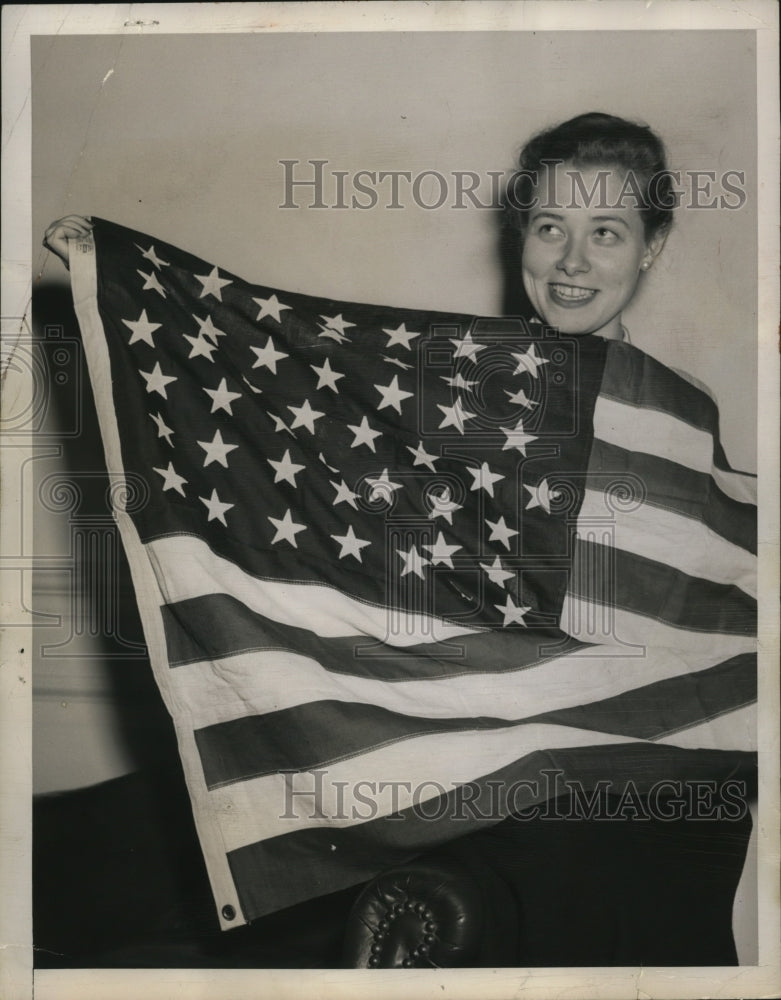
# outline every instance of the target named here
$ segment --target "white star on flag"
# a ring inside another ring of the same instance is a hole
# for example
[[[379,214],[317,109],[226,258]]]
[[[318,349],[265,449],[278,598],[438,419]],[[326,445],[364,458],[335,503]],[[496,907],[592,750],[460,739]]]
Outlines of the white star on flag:
[[[134,244],[142,253],[143,257],[151,262],[154,267],[160,268],[166,266],[170,266],[169,263],[159,258],[156,254],[154,245],[150,246],[150,248],[144,251],[140,245]]]
[[[489,541],[501,541],[509,551],[510,547],[509,542],[510,538],[518,534],[518,531],[509,528],[506,524],[504,516],[501,516],[497,522],[492,522],[486,518],[486,523],[491,527],[492,531],[489,537]]]
[[[267,460],[271,466],[275,469],[275,476],[274,483],[285,481],[296,487],[295,475],[306,467],[292,462],[288,448],[280,461],[271,460]]]
[[[308,399],[305,399],[303,405],[299,407],[287,405],[287,408],[295,414],[295,418],[291,426],[291,430],[304,425],[313,435],[315,431],[313,423],[326,414],[324,412],[318,411],[312,409]]]
[[[274,544],[282,540],[288,541],[293,547],[297,548],[297,541],[295,536],[302,531],[306,530],[306,526],[293,521],[289,507],[283,518],[279,519],[271,517],[266,518],[276,527],[276,532],[271,544]]]
[[[414,573],[422,579],[426,579],[422,568],[430,564],[430,560],[423,557],[418,553],[415,545],[413,544],[409,551],[405,553],[402,549],[397,549],[397,554],[401,557],[404,562],[404,567],[401,573],[402,578],[410,573]]]
[[[493,487],[495,483],[505,478],[504,475],[493,473],[487,463],[483,462],[479,469],[468,468],[469,473],[473,476],[474,481],[470,488],[470,491],[485,490],[489,496],[494,497],[494,491]]]
[[[463,436],[464,432],[464,421],[475,418],[477,415],[464,409],[459,397],[451,408],[438,403],[437,406],[444,414],[444,418],[440,424],[438,429],[443,429],[449,426],[454,426]]]
[[[405,399],[411,397],[413,393],[407,391],[401,390],[398,384],[398,376],[394,376],[392,382],[387,386],[375,385],[374,388],[382,395],[382,400],[376,409],[380,410],[388,406],[392,407],[401,415],[401,402]]]
[[[358,509],[357,503],[355,502],[359,495],[351,490],[342,479],[341,485],[329,480],[331,486],[337,491],[336,496],[332,503],[332,507],[340,503],[345,502],[351,505],[354,509]]]
[[[142,341],[154,348],[155,344],[152,338],[152,333],[163,325],[156,323],[151,323],[148,319],[146,309],[143,309],[140,318],[136,321],[132,321],[123,319],[122,323],[132,331],[132,335],[128,343],[130,345],[138,341]]]
[[[220,409],[225,410],[229,415],[233,416],[231,405],[233,400],[241,397],[242,393],[233,392],[228,390],[226,379],[223,377],[216,389],[203,389],[212,399],[212,407],[210,412],[213,413]]]
[[[534,408],[538,406],[538,402],[528,397],[525,391],[522,388],[515,393],[505,389],[505,392],[508,396],[511,403],[515,404],[519,404],[527,408]]]
[[[225,518],[225,512],[235,506],[234,504],[222,502],[219,499],[216,489],[213,489],[210,498],[198,497],[207,508],[208,512],[207,522],[217,519],[224,525],[227,526]]]
[[[155,415],[150,414],[151,419],[156,423],[158,431],[158,438],[165,438],[168,444],[173,447],[173,443],[171,440],[171,435],[173,434],[173,430],[166,425],[162,417],[159,413]]]
[[[271,336],[269,336],[265,348],[250,347],[258,358],[252,366],[252,369],[264,366],[270,369],[273,374],[277,374],[276,362],[289,356],[285,353],[276,350]]]
[[[325,458],[323,453],[321,451],[318,455],[318,460],[324,464],[327,469],[336,474],[339,470],[329,465]]]
[[[502,448],[504,450],[514,448],[518,450],[522,455],[526,456],[526,445],[538,439],[537,438],[524,432],[522,419],[519,419],[515,429],[511,428],[501,427],[500,429],[506,436],[506,440]]]
[[[398,484],[391,481],[388,476],[388,469],[384,468],[379,478],[364,480],[368,486],[370,494],[369,498],[372,502],[380,498],[390,504],[392,498],[392,494],[397,490],[402,488],[402,484]]]
[[[147,383],[146,390],[148,393],[157,392],[167,399],[166,385],[177,380],[176,376],[165,376],[162,372],[158,361],[151,372],[140,371],[140,373]]]
[[[368,424],[368,420],[364,415],[360,425],[348,425],[348,429],[352,431],[355,436],[350,448],[355,448],[361,445],[366,445],[372,452],[376,452],[376,448],[374,443],[374,439],[381,436],[381,432],[374,431]]]
[[[278,416],[267,411],[267,414],[274,423],[276,432],[285,431],[295,438],[296,436],[294,432],[288,426],[281,417]]]
[[[464,507],[451,499],[451,492],[449,487],[445,486],[439,494],[430,493],[429,495],[431,502],[431,510],[429,514],[429,519],[434,519],[437,517],[443,517],[452,526],[453,514]]]
[[[463,547],[459,545],[453,545],[447,544],[443,535],[440,531],[433,545],[423,545],[424,549],[428,550],[431,556],[431,564],[435,566],[441,564],[445,565],[452,569],[454,568],[451,555]]]
[[[504,617],[503,626],[507,626],[510,624],[519,624],[525,627],[524,615],[531,611],[531,607],[520,606],[516,606],[510,597],[507,595],[505,605],[493,605],[496,609],[504,613]]]
[[[547,482],[547,479],[543,478],[537,486],[524,485],[524,487],[531,495],[525,509],[532,509],[540,506],[547,514],[551,514],[551,501],[559,499],[561,495],[560,491],[555,489],[551,490]]]
[[[453,356],[454,360],[459,357],[467,357],[474,361],[478,352],[485,349],[486,345],[480,345],[473,343],[471,332],[466,334],[463,339],[456,339],[450,338],[451,342],[455,345],[456,349]]]
[[[199,334],[196,338],[185,334],[183,338],[191,344],[191,352],[188,357],[190,359],[201,356],[213,363],[212,353],[217,349],[215,344],[205,338],[203,335]]]
[[[393,364],[398,367],[404,370],[410,370],[413,366],[393,357],[383,355],[381,357],[383,361]]]
[[[518,366],[512,374],[515,375],[523,373],[529,373],[533,378],[537,378],[537,374],[538,368],[545,364],[549,363],[547,359],[540,358],[536,355],[535,346],[533,343],[528,351],[523,354],[513,353],[511,356],[517,360]]]
[[[239,447],[236,445],[228,444],[223,441],[220,430],[217,430],[214,437],[211,442],[198,441],[197,444],[205,450],[206,454],[204,458],[203,468],[215,461],[226,468],[228,467],[227,454]]]
[[[279,301],[276,294],[272,294],[269,298],[253,298],[253,302],[259,306],[259,312],[256,321],[261,320],[266,316],[270,316],[281,324],[281,311],[292,309],[289,305],[284,304]]]
[[[325,321],[326,328],[337,331],[341,334],[344,334],[346,329],[353,327],[357,324],[344,320],[341,314],[340,314],[335,317],[329,317],[321,314],[320,318]]]
[[[396,330],[383,328],[382,332],[387,335],[389,339],[386,345],[386,349],[396,345],[401,346],[411,351],[410,340],[421,335],[416,332],[407,331],[405,323],[402,323]]]
[[[199,331],[201,336],[210,340],[216,345],[219,337],[227,336],[225,332],[215,327],[210,316],[206,316],[203,320],[195,314],[191,314],[199,326]]]
[[[318,382],[316,389],[320,389],[326,386],[339,395],[339,390],[336,384],[337,380],[345,377],[344,374],[331,370],[330,361],[327,357],[322,367],[311,365],[310,366],[318,375]]]
[[[435,463],[438,456],[427,453],[424,448],[421,440],[416,449],[407,445],[407,449],[414,457],[413,466],[422,465],[426,465],[431,471],[436,472]]]
[[[350,342],[350,339],[338,331],[321,325],[318,326],[321,331],[318,335],[319,338],[324,338],[331,339],[338,343]]]
[[[440,376],[447,384],[456,389],[468,390],[479,383],[477,380],[466,380],[459,372],[455,377]]]
[[[221,289],[226,286],[232,284],[231,279],[220,279],[218,269],[215,265],[209,275],[194,275],[195,279],[202,283],[203,287],[198,297],[202,298],[211,293],[218,301],[222,302]]]
[[[484,563],[480,563],[481,568],[486,572],[491,582],[503,587],[505,586],[505,581],[515,576],[514,572],[504,570],[500,557],[497,555],[494,560],[493,564]]]
[[[155,471],[162,476],[164,481],[162,486],[163,492],[172,489],[178,492],[183,496],[185,495],[182,485],[188,482],[187,480],[176,473],[171,462],[169,462],[167,469],[157,468],[153,467],[153,471]]]
[[[244,376],[241,377],[244,382],[250,389],[253,393],[258,394],[262,394],[263,390],[257,387]]]
[[[163,298],[167,297],[166,291],[160,284],[154,271],[149,274],[137,269],[138,274],[145,279],[143,290],[156,290]]]
[[[348,555],[353,555],[360,563],[362,560],[361,549],[369,545],[369,541],[360,539],[356,536],[352,525],[350,525],[346,534],[342,536],[332,535],[330,537],[339,543],[341,547],[339,555],[340,560]]]

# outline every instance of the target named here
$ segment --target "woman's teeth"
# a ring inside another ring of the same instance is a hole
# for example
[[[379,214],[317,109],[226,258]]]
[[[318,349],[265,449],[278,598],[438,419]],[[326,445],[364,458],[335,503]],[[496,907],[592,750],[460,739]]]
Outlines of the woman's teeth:
[[[572,302],[584,302],[594,297],[596,290],[559,284],[551,284],[549,287],[554,297]]]

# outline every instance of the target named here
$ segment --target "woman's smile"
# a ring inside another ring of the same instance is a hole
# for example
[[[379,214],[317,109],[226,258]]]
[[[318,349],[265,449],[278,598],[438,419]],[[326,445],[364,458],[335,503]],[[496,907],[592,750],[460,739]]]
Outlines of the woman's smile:
[[[591,302],[598,293],[596,289],[560,283],[549,283],[548,287],[551,299],[563,308],[578,308],[589,302]]]

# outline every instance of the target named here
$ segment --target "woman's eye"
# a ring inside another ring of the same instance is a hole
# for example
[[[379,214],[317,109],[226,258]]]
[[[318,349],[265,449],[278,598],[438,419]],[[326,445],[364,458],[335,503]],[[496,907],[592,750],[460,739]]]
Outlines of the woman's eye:
[[[552,223],[540,223],[537,228],[537,234],[544,238],[557,238],[563,235],[563,233],[560,227]]]
[[[600,227],[595,231],[595,235],[598,241],[602,244],[611,244],[617,242],[619,238],[617,233],[612,230],[605,227]]]

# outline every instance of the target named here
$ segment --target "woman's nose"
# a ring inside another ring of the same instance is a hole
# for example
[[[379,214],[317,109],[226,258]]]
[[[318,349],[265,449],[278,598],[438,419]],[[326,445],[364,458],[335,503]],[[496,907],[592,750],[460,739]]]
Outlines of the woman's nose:
[[[575,274],[588,272],[590,269],[590,264],[581,241],[577,240],[569,240],[566,245],[562,256],[557,265],[557,268],[563,271],[569,276],[574,276]]]

